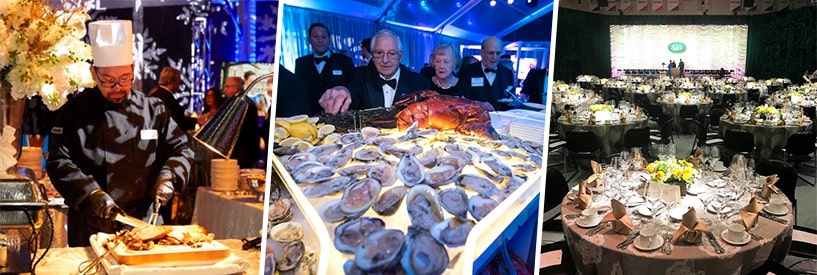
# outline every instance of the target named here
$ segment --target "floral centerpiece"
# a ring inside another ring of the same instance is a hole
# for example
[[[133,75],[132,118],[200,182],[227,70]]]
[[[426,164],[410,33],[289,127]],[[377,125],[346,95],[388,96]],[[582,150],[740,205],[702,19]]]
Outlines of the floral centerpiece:
[[[776,110],[777,109],[773,106],[772,106],[765,104],[766,105],[761,105],[756,107],[754,111],[755,111],[756,114],[763,116],[769,115],[773,114]]]
[[[679,94],[679,97],[688,97],[686,98],[692,97],[692,93],[688,92],[683,92]]]
[[[614,110],[613,107],[607,104],[592,104],[594,105],[590,105],[589,109],[593,112],[608,111],[612,112]]]
[[[651,176],[651,181],[670,184],[676,184],[680,186],[682,195],[686,193],[685,191],[687,190],[699,173],[693,164],[685,160],[679,160],[674,158],[666,161],[656,161],[647,165],[646,170]]]
[[[597,77],[590,75],[579,75],[577,78],[577,82],[590,82],[596,79],[597,79]]]
[[[9,91],[15,100],[40,95],[49,109],[56,110],[67,101],[67,95],[79,89],[93,86],[94,82],[89,70],[90,63],[86,62],[92,59],[91,47],[81,40],[86,34],[85,22],[91,18],[87,12],[88,0],[65,0],[59,1],[37,0],[2,0],[0,4],[0,33],[4,34],[5,39],[0,39],[0,86]]]
[[[647,91],[651,90],[652,88],[652,86],[648,84],[643,84],[638,86],[638,90]]]
[[[556,85],[556,89],[559,91],[565,91],[569,89],[570,87],[570,85],[565,83],[560,83]]]
[[[733,88],[733,86],[728,84],[722,86],[722,90],[727,93],[731,91]]]
[[[790,92],[786,95],[789,97],[793,97],[795,96],[802,97],[802,94],[800,92],[792,91],[794,92]]]

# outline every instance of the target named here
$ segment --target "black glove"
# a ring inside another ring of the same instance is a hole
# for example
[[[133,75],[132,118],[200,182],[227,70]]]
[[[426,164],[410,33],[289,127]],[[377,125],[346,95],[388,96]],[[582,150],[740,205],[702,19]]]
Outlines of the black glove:
[[[112,219],[114,214],[113,209],[118,208],[118,207],[112,198],[105,192],[100,189],[96,189],[90,194],[88,198],[91,209],[96,216],[108,219]]]
[[[166,205],[169,200],[173,197],[174,193],[174,189],[173,182],[168,179],[164,179],[160,178],[157,182],[155,188],[155,200],[159,200],[162,206]]]

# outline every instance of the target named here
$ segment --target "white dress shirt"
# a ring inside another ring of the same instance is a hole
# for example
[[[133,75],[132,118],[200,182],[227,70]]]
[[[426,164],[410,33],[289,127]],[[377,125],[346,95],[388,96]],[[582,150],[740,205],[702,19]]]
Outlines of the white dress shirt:
[[[487,69],[484,64],[481,63],[482,68],[483,72],[489,83],[489,85],[493,86],[493,83],[496,77],[496,73],[494,72],[486,72],[485,69]],[[498,69],[496,66],[494,69]]]
[[[400,68],[398,68],[396,72],[392,77],[388,79],[381,74],[379,75],[381,79],[386,80],[396,79],[397,81],[397,85],[393,88],[386,84],[383,84],[382,86],[384,101],[384,107],[391,107],[393,104],[394,97],[396,93],[396,88],[399,84]]]
[[[315,64],[318,74],[321,74],[323,69],[327,62],[323,61],[319,62],[321,63]],[[331,54],[331,51],[327,51],[324,55],[318,56],[318,55],[313,53],[315,59],[323,57],[330,58]]]

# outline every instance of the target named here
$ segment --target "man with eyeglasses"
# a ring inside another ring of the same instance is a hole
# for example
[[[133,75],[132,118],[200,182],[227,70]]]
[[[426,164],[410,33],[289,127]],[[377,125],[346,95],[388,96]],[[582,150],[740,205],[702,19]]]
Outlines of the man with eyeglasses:
[[[76,96],[61,108],[52,132],[47,169],[48,174],[56,188],[65,199],[65,203],[70,207],[68,215],[68,240],[70,247],[89,246],[89,236],[100,232],[116,233],[122,226],[112,219],[120,211],[129,215],[147,220],[154,205],[168,203],[176,190],[182,190],[187,183],[193,151],[187,147],[187,136],[172,119],[170,113],[160,99],[149,97],[131,88],[134,77],[132,54],[132,29],[130,20],[94,21],[89,24],[88,31],[94,60],[91,72],[97,84],[96,88],[84,91]]]
[[[256,168],[256,163],[261,158],[260,147],[260,129],[258,121],[258,115],[254,107],[246,112],[237,139],[236,144],[229,158],[237,160],[240,168]],[[245,82],[241,77],[228,77],[225,81],[225,86],[223,90],[226,96],[228,101],[239,94],[244,90]],[[249,98],[246,98],[247,101],[252,102]]]
[[[398,36],[389,30],[380,30],[372,39],[372,46],[374,67],[368,66],[357,73],[361,74],[353,79],[347,87],[339,86],[327,90],[320,99],[320,105],[326,113],[334,113],[343,112],[349,109],[359,110],[380,107],[391,107],[396,99],[416,91],[430,89],[430,81],[402,65],[401,62],[404,52]]]
[[[321,109],[318,102],[323,93],[330,88],[338,86],[346,86],[351,80],[353,76],[355,68],[354,64],[351,58],[340,54],[336,54],[329,50],[331,43],[331,37],[327,27],[323,24],[319,23],[313,23],[308,30],[308,40],[312,48],[313,52],[307,55],[302,56],[296,59],[295,74],[305,81],[308,86],[310,108],[311,114],[317,114]],[[300,92],[298,91],[283,91],[289,93]]]
[[[510,88],[510,92],[514,92],[515,81],[512,71],[504,66],[498,66],[500,57],[502,53],[502,41],[496,37],[492,36],[483,40],[480,50],[481,62],[463,66],[460,71],[458,86],[458,90],[463,92],[462,96],[470,99],[490,103],[497,111],[510,109],[508,104],[499,100],[509,97],[504,92]]]
[[[171,67],[164,67],[161,72],[159,78],[158,85],[151,89],[149,96],[159,98],[164,102],[166,109],[168,109],[173,119],[182,130],[186,132],[194,130],[197,123],[197,119],[192,117],[186,117],[184,109],[175,98],[174,93],[181,93],[181,71]]]

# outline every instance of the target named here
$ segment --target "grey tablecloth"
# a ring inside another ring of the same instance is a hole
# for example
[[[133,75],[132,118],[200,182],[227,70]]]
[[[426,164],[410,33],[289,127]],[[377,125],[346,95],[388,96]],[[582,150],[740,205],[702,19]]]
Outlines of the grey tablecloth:
[[[708,241],[697,245],[684,244],[672,245],[672,255],[665,255],[658,250],[650,251],[641,251],[631,245],[626,249],[618,249],[617,245],[625,240],[627,236],[604,229],[594,236],[587,236],[586,232],[590,230],[576,226],[577,219],[567,219],[566,215],[581,213],[574,204],[568,205],[568,196],[562,201],[561,212],[565,236],[573,259],[579,274],[626,274],[630,275],[651,274],[746,274],[753,269],[759,267],[768,259],[779,261],[785,257],[791,244],[793,220],[789,203],[789,213],[781,217],[789,222],[785,225],[760,217],[757,226],[750,231],[763,237],[760,241],[751,240],[748,244],[741,246],[729,245],[719,236],[721,232],[713,231],[724,250],[725,254],[716,254]],[[784,194],[774,195],[784,199]]]
[[[696,100],[691,100],[690,103],[682,103],[668,102],[664,100],[659,100],[658,103],[661,108],[664,115],[670,116],[674,118],[674,123],[675,129],[684,129],[684,125],[679,113],[682,105],[698,105],[698,114],[705,113],[709,113],[713,103],[712,99],[705,102],[699,102]]]
[[[588,125],[584,122],[579,123],[575,121],[572,123],[568,123],[566,117],[560,117],[557,122],[558,131],[561,138],[565,140],[565,133],[572,130],[586,130],[595,134],[600,144],[601,150],[605,156],[609,156],[617,144],[623,143],[624,136],[627,130],[643,126],[647,126],[648,120],[646,116],[639,119],[631,119],[624,123],[618,122],[611,124],[604,124]]]
[[[647,92],[639,91],[626,91],[622,94],[624,95],[624,100],[625,100],[632,103],[636,103],[635,100],[636,95],[640,94],[642,95],[646,95],[650,103],[651,104],[655,104],[660,96],[661,94],[660,92],[652,91]]]
[[[756,125],[748,124],[741,121],[732,122],[724,116],[721,119],[719,128],[720,134],[723,137],[728,129],[734,129],[747,131],[753,134],[756,148],[756,156],[762,160],[766,160],[770,158],[775,150],[779,150],[785,147],[789,137],[798,132],[803,132],[808,131],[812,125],[812,121],[805,124],[791,123],[781,126],[760,123]]]
[[[728,93],[719,92],[715,91],[709,91],[711,92],[707,92],[707,94],[713,101],[717,102],[721,102],[723,97]],[[748,101],[748,94],[745,90],[741,92],[729,93],[730,94],[734,94],[736,98],[736,102],[744,102]]]

